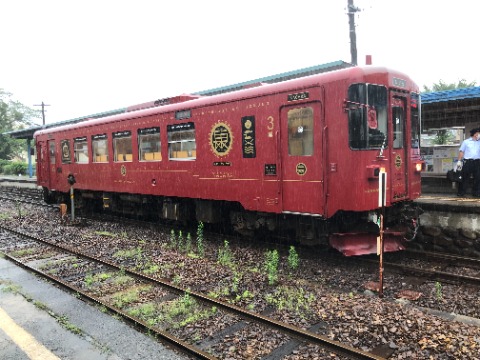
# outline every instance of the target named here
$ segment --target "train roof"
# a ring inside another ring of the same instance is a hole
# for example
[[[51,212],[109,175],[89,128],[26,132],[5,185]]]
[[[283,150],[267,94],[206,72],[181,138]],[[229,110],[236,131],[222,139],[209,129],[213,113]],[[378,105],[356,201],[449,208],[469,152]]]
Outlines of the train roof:
[[[137,111],[127,112],[90,120],[85,122],[66,125],[49,129],[41,129],[35,132],[34,136],[43,134],[69,130],[75,128],[95,126],[100,124],[120,121],[167,112],[171,112],[189,109],[193,109],[204,106],[211,106],[222,103],[250,98],[257,96],[262,96],[278,92],[288,91],[296,89],[300,90],[304,88],[327,83],[346,78],[360,78],[371,75],[388,75],[398,77],[402,79],[409,80],[412,88],[417,86],[404,74],[387,68],[368,65],[369,66],[343,68],[332,71],[325,72],[275,83],[269,83],[254,81],[248,82],[251,87],[245,85],[241,90],[225,92],[225,88],[219,88],[203,92],[205,94],[209,93],[214,95],[208,96],[201,96],[200,92],[190,96],[186,94],[179,96],[185,98],[185,101],[175,101],[170,104],[162,104],[159,106],[143,108]]]

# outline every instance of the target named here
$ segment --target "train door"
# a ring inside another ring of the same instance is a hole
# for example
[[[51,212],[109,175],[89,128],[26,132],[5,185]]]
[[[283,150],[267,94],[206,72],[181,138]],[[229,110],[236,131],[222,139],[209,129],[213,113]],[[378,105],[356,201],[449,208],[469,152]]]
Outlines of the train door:
[[[56,171],[56,159],[55,140],[48,140],[47,145],[45,149],[46,154],[45,155],[45,161],[47,162],[47,166],[45,166],[47,172],[46,174],[46,178],[47,182],[46,185],[50,190],[54,186],[53,182],[54,182]]]
[[[407,171],[408,151],[406,131],[406,122],[407,116],[406,97],[395,94],[392,94],[390,100],[392,114],[391,112],[392,130],[393,135],[392,144],[392,158],[393,162],[391,170],[391,201],[395,202],[403,200],[407,198],[408,184],[407,186],[408,178]]]
[[[280,150],[281,160],[281,182],[282,210],[287,213],[292,212],[298,213],[319,214],[324,214],[323,149],[322,133],[323,129],[322,106],[321,102],[314,102],[285,107],[281,109],[281,146]]]
[[[36,160],[37,164],[36,169],[37,167],[37,182],[42,185],[46,184],[48,177],[49,166],[47,144],[42,141],[36,141],[36,150],[37,158]]]

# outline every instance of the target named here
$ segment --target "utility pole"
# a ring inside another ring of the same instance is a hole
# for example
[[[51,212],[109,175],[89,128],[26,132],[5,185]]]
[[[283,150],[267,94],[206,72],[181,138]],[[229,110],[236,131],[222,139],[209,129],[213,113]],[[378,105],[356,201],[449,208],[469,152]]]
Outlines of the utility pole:
[[[354,65],[357,65],[357,53],[356,40],[355,23],[354,19],[355,13],[360,11],[359,7],[354,7],[353,0],[348,0],[348,4],[347,13],[349,18],[350,38],[351,63]]]
[[[43,102],[39,105],[33,105],[36,106],[41,106],[42,108],[42,113],[43,125],[45,125],[45,106],[51,106],[43,103],[45,102],[41,101]]]

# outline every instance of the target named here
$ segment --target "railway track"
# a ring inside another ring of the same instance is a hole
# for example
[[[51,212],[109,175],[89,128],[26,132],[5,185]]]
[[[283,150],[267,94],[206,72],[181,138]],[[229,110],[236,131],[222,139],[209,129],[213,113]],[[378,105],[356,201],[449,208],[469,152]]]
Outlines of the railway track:
[[[437,281],[457,283],[463,283],[480,286],[480,259],[454,255],[452,254],[425,252],[423,251],[407,251],[406,253],[399,256],[394,255],[391,257],[392,261],[384,261],[383,264],[385,270],[392,270],[410,275],[415,275],[423,277],[430,280]],[[378,264],[378,260],[369,258],[358,258],[358,262],[365,262],[373,264]],[[396,260],[392,258],[397,256]],[[471,275],[464,275],[467,273]]]
[[[406,253],[409,259],[415,259],[420,266],[412,266],[409,260],[393,262],[385,261],[384,268],[411,274],[420,275],[433,280],[452,282],[462,282],[480,286],[480,275],[477,276],[465,275],[465,267],[469,268],[480,269],[480,259],[444,253],[408,250]],[[35,189],[12,187],[7,190],[0,191],[0,198],[3,199],[21,203],[25,203],[34,205],[51,206],[44,203],[42,197],[41,191]],[[128,221],[134,224],[138,224],[139,220],[129,219],[125,219],[110,215],[108,218],[111,221]],[[378,263],[377,259],[360,258],[363,262]],[[421,262],[426,260],[438,262],[432,265],[422,265]],[[450,268],[453,271],[446,271]],[[469,274],[473,271],[467,271]],[[100,218],[105,220],[105,217]]]
[[[111,283],[100,280],[127,276],[133,279],[130,288],[140,290],[144,298],[158,298],[157,309],[173,299],[184,299],[180,301],[195,301],[198,312],[206,314],[212,312],[211,316],[215,316],[216,311],[229,314],[232,323],[218,335],[229,333],[229,336],[254,322],[263,331],[274,333],[274,339],[283,339],[278,346],[272,344],[272,351],[262,358],[279,358],[292,351],[300,344],[311,344],[351,359],[383,359],[378,356],[329,339],[314,332],[315,325],[311,332],[281,322],[264,315],[255,313],[225,302],[206,296],[202,294],[141,272],[129,269],[119,264],[60,245],[2,226],[1,247],[7,258],[61,285],[93,302],[105,307],[153,333],[197,358],[208,359],[222,358],[217,349],[213,353],[209,352],[209,347],[217,341],[215,335],[209,340],[197,346],[180,339],[158,326],[147,322],[129,310],[134,307],[133,303],[123,304],[127,300],[112,295],[108,289]],[[101,289],[106,284],[107,289]]]
[[[252,244],[231,240],[235,254],[235,263],[244,262],[249,265],[252,254],[257,260],[256,264],[238,270],[240,275],[240,293],[223,293],[227,288],[232,291],[236,270],[217,265],[220,239],[212,240],[209,234],[207,244],[208,248],[206,255],[196,260],[184,249],[173,247],[168,236],[171,226],[165,228],[135,220],[113,220],[109,218],[84,219],[79,226],[73,227],[52,218],[53,211],[46,209],[32,212],[29,206],[25,206],[25,218],[17,218],[11,205],[6,205],[6,215],[15,217],[3,224],[15,223],[25,232],[39,234],[61,244],[92,253],[96,256],[114,261],[120,267],[119,276],[124,269],[166,279],[170,283],[179,287],[180,292],[165,290],[143,290],[149,284],[140,279],[135,279],[141,300],[118,307],[128,315],[152,326],[151,319],[133,314],[152,299],[159,299],[158,304],[178,303],[190,303],[189,299],[193,299],[197,308],[193,313],[202,314],[216,308],[215,314],[179,329],[172,323],[159,329],[197,348],[220,358],[251,358],[250,345],[255,342],[263,345],[263,353],[255,359],[321,359],[334,352],[301,340],[288,333],[283,333],[260,323],[195,299],[188,291],[192,289],[214,299],[220,298],[227,303],[233,303],[245,309],[255,309],[263,316],[300,327],[306,331],[327,336],[341,342],[386,358],[408,354],[408,348],[417,354],[427,352],[416,345],[425,335],[418,339],[415,331],[409,340],[411,321],[416,315],[400,320],[396,314],[394,321],[386,316],[379,324],[363,320],[375,318],[384,312],[383,306],[398,308],[394,305],[367,299],[360,295],[368,282],[377,276],[378,259],[373,260],[375,271],[371,271],[371,266],[354,266],[355,274],[349,274],[349,270],[355,262],[355,258],[345,258],[331,252],[302,253],[302,276],[287,285],[295,290],[299,283],[306,292],[316,294],[315,304],[303,309],[300,314],[291,309],[284,311],[278,308],[278,304],[264,300],[284,287],[279,284],[273,287],[266,286],[265,275],[256,277],[254,268],[262,267],[264,256],[256,257],[251,250]],[[417,289],[423,296],[415,302],[420,306],[438,308],[448,313],[457,312],[458,305],[449,308],[448,304],[459,304],[458,299],[449,295],[465,291],[466,307],[460,314],[476,316],[474,297],[468,302],[469,297],[474,291],[463,286],[442,284],[437,284],[426,276],[405,277],[393,268],[387,275],[386,299],[394,300],[402,289]],[[103,281],[106,272],[103,268],[87,267],[87,261],[69,260],[67,256],[62,256],[61,276],[74,283],[76,287],[105,301],[119,302],[120,290],[108,289],[109,280]],[[134,255],[135,260],[125,258],[120,261],[112,255],[115,249],[125,250],[134,249],[145,253]],[[313,291],[318,284],[328,284],[344,292],[333,297],[325,294],[327,290],[323,285],[321,291]],[[141,262],[150,261],[159,265],[160,269],[155,276],[144,267],[140,268]],[[382,325],[383,336],[389,341],[382,350],[381,341],[372,338],[371,334],[376,335]],[[238,300],[245,288],[253,291],[255,298]],[[404,324],[402,329],[408,329],[403,334],[389,333],[389,329],[396,331],[399,321]],[[37,225],[51,220],[53,226],[46,226],[44,231],[36,231]],[[255,246],[261,254],[270,246]],[[112,233],[100,236],[94,235],[104,229]],[[289,297],[284,292],[279,292],[281,302]],[[56,266],[41,271],[57,273]],[[46,262],[37,258],[34,253],[28,260]],[[299,318],[306,315],[308,320],[303,323]],[[330,314],[330,303],[337,309]],[[418,287],[410,279],[420,280]],[[445,271],[445,267],[438,263],[438,269]],[[133,237],[129,242],[128,235],[132,232]],[[249,251],[240,250],[247,245]],[[362,309],[361,313],[357,313],[359,305]],[[404,347],[395,348],[397,343]],[[39,213],[50,214],[45,217]],[[101,286],[105,281],[107,288]],[[252,281],[257,283],[252,287]]]

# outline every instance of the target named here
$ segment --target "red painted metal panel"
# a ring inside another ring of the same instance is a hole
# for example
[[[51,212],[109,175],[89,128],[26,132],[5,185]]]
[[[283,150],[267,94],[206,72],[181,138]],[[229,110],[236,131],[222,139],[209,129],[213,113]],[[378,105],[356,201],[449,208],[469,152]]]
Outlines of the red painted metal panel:
[[[394,86],[393,77],[401,77],[407,80],[406,87],[408,91],[418,91],[417,87],[405,75],[374,67],[356,67],[236,92],[122,114],[68,126],[37,131],[36,140],[46,142],[52,135],[57,143],[57,152],[61,151],[59,141],[86,135],[90,147],[92,135],[104,133],[108,135],[110,163],[63,164],[58,156],[56,165],[48,165],[52,179],[51,188],[68,193],[67,177],[70,172],[77,178],[76,188],[101,191],[185,197],[239,202],[248,210],[275,213],[284,211],[332,216],[339,210],[363,211],[374,210],[378,207],[378,179],[371,176],[371,167],[384,167],[391,172],[397,155],[386,149],[383,157],[378,157],[378,151],[352,151],[348,144],[348,117],[343,104],[350,84],[364,82]],[[287,116],[289,109],[310,106],[314,112],[314,152],[307,156],[288,156]],[[167,125],[187,123],[195,122],[196,159],[192,161],[178,161],[168,159]],[[153,127],[161,128],[162,161],[138,162],[137,129]],[[126,130],[132,133],[133,149],[132,162],[116,163],[112,161],[112,132]],[[413,162],[405,154],[401,154],[402,168],[402,183],[408,185],[404,199],[410,199],[412,194],[420,195],[420,174],[413,171]],[[254,120],[255,130],[255,157],[245,157],[243,146],[251,140],[243,127],[242,119]],[[212,139],[216,130],[221,131],[221,136],[228,136],[228,151],[219,151],[214,147],[223,145]],[[175,113],[186,109],[191,110],[191,118],[176,120]],[[309,98],[289,99],[289,95],[309,92]],[[393,184],[386,187],[390,206],[394,195]],[[411,146],[406,138],[405,148]],[[388,179],[396,179],[394,174]]]
[[[322,103],[319,101],[311,103],[305,103],[286,106],[281,109],[281,147],[279,151],[281,155],[281,165],[282,183],[281,187],[283,204],[282,208],[284,212],[294,212],[324,215],[324,166],[323,139],[322,135],[324,126]],[[301,131],[300,135],[313,130],[313,145],[311,150],[305,154],[300,153],[305,151],[305,145],[294,137],[298,134],[291,135],[292,131]],[[289,118],[291,122],[302,119],[297,118],[305,111],[313,111],[313,129],[308,129],[309,125],[302,124],[289,127]],[[318,89],[309,93],[314,96],[319,93]],[[320,96],[316,95],[316,99],[320,100]]]

